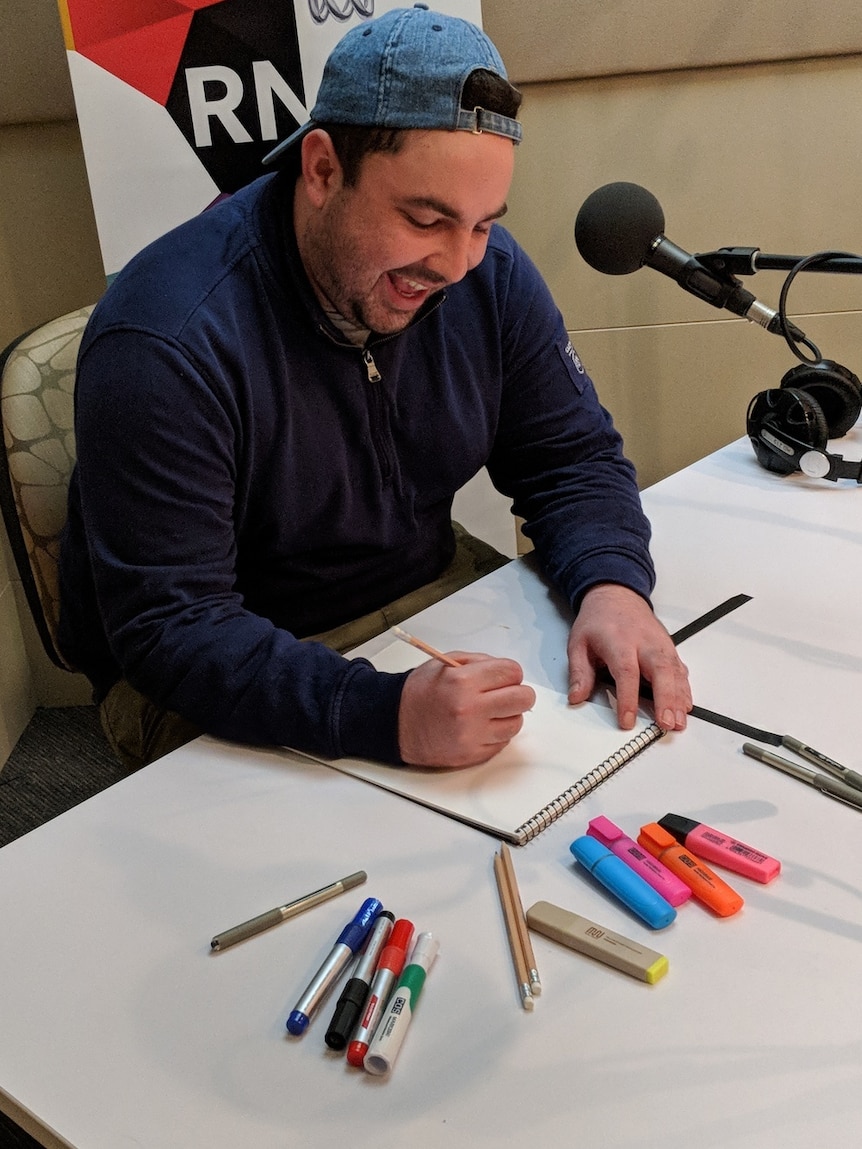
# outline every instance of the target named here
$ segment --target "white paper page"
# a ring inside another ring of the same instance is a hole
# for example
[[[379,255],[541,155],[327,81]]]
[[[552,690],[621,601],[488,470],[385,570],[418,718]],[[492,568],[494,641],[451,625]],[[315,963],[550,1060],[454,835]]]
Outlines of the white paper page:
[[[525,716],[524,728],[505,748],[483,765],[460,768],[394,767],[363,759],[321,760],[336,768],[512,840],[516,831],[543,808],[651,726],[649,718],[640,713],[635,729],[626,732],[618,728],[615,709],[605,697],[577,706],[570,706],[565,695],[536,685],[536,705]],[[427,656],[403,642],[395,642],[374,656],[375,667],[393,673],[415,667]]]

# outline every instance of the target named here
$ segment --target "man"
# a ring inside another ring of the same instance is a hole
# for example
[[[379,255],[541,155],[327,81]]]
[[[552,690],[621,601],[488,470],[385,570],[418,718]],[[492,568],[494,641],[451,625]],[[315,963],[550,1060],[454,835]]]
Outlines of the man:
[[[154,243],[129,264],[95,311],[81,347],[76,396],[77,459],[62,558],[62,639],[67,656],[92,679],[109,739],[129,766],[148,761],[202,730],[240,741],[418,765],[461,766],[485,761],[516,735],[535,697],[516,662],[460,651],[456,668],[432,660],[409,674],[389,675],[337,653],[503,561],[478,541],[452,532],[451,497],[483,464],[522,517],[549,578],[563,590],[576,612],[568,649],[572,703],[586,700],[603,665],[615,678],[620,726],[633,726],[641,674],[651,682],[659,724],[681,730],[691,702],[685,668],[647,603],[654,576],[633,472],[536,269],[496,220],[504,214],[521,127],[515,118],[520,100],[493,45],[475,25],[417,7],[388,13],[349,32],[330,55],[310,122],[267,157],[280,169]]]

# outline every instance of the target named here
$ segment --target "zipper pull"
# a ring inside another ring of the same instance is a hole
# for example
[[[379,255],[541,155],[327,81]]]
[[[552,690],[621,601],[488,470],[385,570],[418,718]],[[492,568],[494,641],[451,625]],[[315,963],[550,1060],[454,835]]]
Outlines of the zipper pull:
[[[381,381],[382,377],[377,367],[370,349],[367,348],[363,350],[363,358],[366,368],[368,379],[370,383],[377,383]]]

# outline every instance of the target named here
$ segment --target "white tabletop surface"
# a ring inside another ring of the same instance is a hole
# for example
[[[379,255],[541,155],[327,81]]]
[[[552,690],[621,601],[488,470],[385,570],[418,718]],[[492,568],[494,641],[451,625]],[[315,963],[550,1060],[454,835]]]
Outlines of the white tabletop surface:
[[[476,1147],[521,1143],[640,1149],[671,1143],[742,1149],[818,1149],[830,1143],[856,1144],[862,1121],[862,1012],[856,979],[862,948],[862,814],[741,755],[738,735],[692,719],[688,731],[653,746],[513,857],[524,903],[553,901],[668,955],[669,973],[652,987],[533,935],[544,991],[532,1014],[520,1010],[492,870],[494,839],[362,782],[283,755],[201,739],[0,850],[0,1106],[33,1115],[44,1143],[86,1149],[269,1146]],[[862,540],[862,493],[852,486],[777,479],[759,470],[740,442],[646,492],[659,574],[655,606],[672,630],[737,592],[753,600],[681,648],[692,670],[696,702],[755,725],[795,735],[859,770],[862,616],[857,592]],[[369,894],[439,937],[441,949],[396,1065],[389,1078],[370,1078],[325,1049],[326,1007],[300,1040],[286,1035],[285,1018],[342,927]],[[746,899],[742,913],[724,920],[689,902],[665,931],[650,931],[602,892],[574,865],[567,846],[601,812],[630,832],[672,810],[718,827],[782,860],[782,874],[769,886],[726,875]],[[532,680],[564,689],[566,616],[527,563],[515,563],[418,616],[410,626],[438,647],[478,647],[520,657]],[[360,868],[368,870],[367,884],[222,954],[209,952],[212,934]]]

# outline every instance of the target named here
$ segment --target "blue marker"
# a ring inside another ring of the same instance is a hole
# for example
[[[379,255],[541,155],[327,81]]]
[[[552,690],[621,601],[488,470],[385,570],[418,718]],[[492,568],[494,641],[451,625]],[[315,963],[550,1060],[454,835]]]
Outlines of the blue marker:
[[[619,858],[593,837],[585,835],[571,843],[570,850],[576,859],[605,887],[653,929],[661,929],[672,923],[676,916],[676,910],[646,882]]]
[[[382,909],[382,904],[377,898],[367,898],[355,916],[342,931],[329,954],[300,998],[288,1018],[286,1025],[288,1032],[297,1036],[304,1033],[314,1013],[329,993],[353,956],[363,945],[377,916]]]

